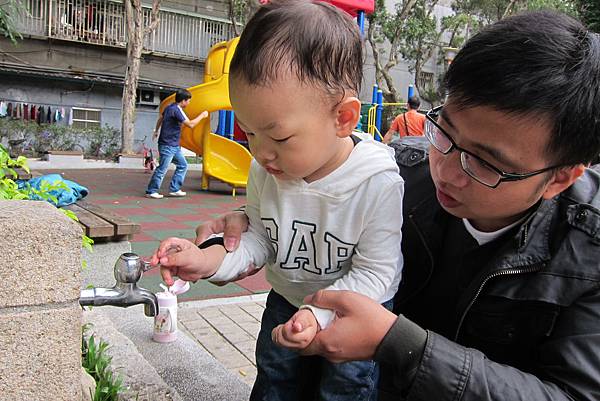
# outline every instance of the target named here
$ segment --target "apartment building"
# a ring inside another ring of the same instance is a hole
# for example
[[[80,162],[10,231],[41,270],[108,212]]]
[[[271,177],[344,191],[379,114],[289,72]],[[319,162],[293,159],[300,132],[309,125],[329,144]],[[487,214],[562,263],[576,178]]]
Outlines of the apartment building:
[[[17,17],[17,29],[24,38],[15,44],[5,38],[0,38],[0,101],[10,105],[12,110],[19,110],[19,118],[31,118],[31,108],[37,111],[35,118],[40,120],[39,110],[43,110],[42,122],[69,124],[80,127],[105,126],[120,128],[122,88],[126,62],[127,29],[123,2],[112,0],[21,0],[23,10]],[[150,138],[158,113],[158,106],[161,100],[178,88],[196,85],[202,82],[203,68],[206,56],[211,46],[234,36],[228,16],[227,2],[212,0],[163,0],[160,9],[160,23],[157,29],[145,39],[138,89],[136,120],[136,139]],[[144,17],[148,21],[151,9],[151,1],[144,1]]]

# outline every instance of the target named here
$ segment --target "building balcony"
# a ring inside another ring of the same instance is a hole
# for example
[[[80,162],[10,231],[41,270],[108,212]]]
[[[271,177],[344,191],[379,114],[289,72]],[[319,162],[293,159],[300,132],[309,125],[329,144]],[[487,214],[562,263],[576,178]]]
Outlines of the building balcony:
[[[127,21],[122,1],[106,0],[20,0],[23,5],[21,14],[16,17],[17,29],[24,36],[38,37],[125,48],[127,41]],[[228,20],[175,10],[161,8],[159,14],[160,21],[156,30],[145,38],[144,47],[145,51],[158,55],[204,61],[209,50],[216,43],[231,39],[234,35],[232,25]],[[144,7],[144,21],[148,24],[150,17],[150,7]]]

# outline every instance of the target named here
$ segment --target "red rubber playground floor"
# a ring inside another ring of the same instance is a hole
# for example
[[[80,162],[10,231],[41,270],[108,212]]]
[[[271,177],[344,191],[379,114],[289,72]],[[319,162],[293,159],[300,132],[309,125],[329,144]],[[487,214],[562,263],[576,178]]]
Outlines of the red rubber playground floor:
[[[38,170],[41,174],[58,173],[64,177],[88,188],[90,194],[84,199],[99,205],[140,224],[142,229],[141,233],[134,235],[131,241],[132,251],[142,256],[150,256],[162,239],[173,236],[191,239],[195,238],[195,228],[203,222],[221,214],[232,210],[245,203],[245,195],[242,189],[233,197],[229,186],[218,182],[211,182],[211,191],[200,191],[201,171],[188,171],[183,190],[187,192],[187,196],[182,198],[165,197],[158,200],[145,198],[144,194],[150,175],[142,170],[122,169],[111,169]],[[270,285],[265,281],[264,270],[255,275],[236,282],[221,286],[199,281],[191,286],[190,291],[179,296],[179,300],[184,301],[247,295],[269,291]],[[162,282],[158,270],[152,270],[144,273],[139,285],[154,292],[161,290],[158,284]],[[169,171],[163,182],[162,194],[167,194],[172,171]]]

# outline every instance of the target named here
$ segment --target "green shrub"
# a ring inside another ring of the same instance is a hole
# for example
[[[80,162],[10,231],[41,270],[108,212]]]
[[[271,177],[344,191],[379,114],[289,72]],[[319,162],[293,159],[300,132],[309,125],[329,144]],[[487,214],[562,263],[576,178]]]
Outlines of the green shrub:
[[[112,359],[107,353],[109,344],[102,340],[97,342],[94,336],[86,337],[85,332],[89,327],[84,325],[82,339],[82,367],[96,380],[96,387],[95,392],[92,396],[94,401],[117,401],[119,395],[124,389],[122,377],[118,375],[114,375],[110,367]]]
[[[10,149],[12,154],[21,154],[31,157],[38,157],[50,150],[72,151],[79,150],[83,152],[84,156],[109,159],[115,158],[121,149],[121,136],[119,130],[108,126],[82,129],[60,124],[38,124],[34,122],[10,119],[0,119],[0,142],[4,137],[8,140],[23,140],[23,142]]]

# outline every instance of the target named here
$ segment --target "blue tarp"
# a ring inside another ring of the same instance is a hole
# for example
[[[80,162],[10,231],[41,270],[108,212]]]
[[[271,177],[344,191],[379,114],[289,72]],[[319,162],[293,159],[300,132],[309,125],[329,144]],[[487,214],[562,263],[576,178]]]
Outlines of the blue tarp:
[[[61,188],[61,189],[49,191],[51,192],[49,193],[57,198],[57,205],[51,200],[48,201],[58,207],[66,206],[74,203],[78,200],[84,198],[89,193],[88,189],[72,181],[64,179],[60,174],[50,174],[38,177],[27,180],[18,180],[19,189],[26,189],[29,187],[40,190],[43,182],[45,181],[51,184],[56,184],[62,182],[66,185],[66,189]],[[30,195],[30,199],[35,200],[43,200],[42,198],[32,193]]]

